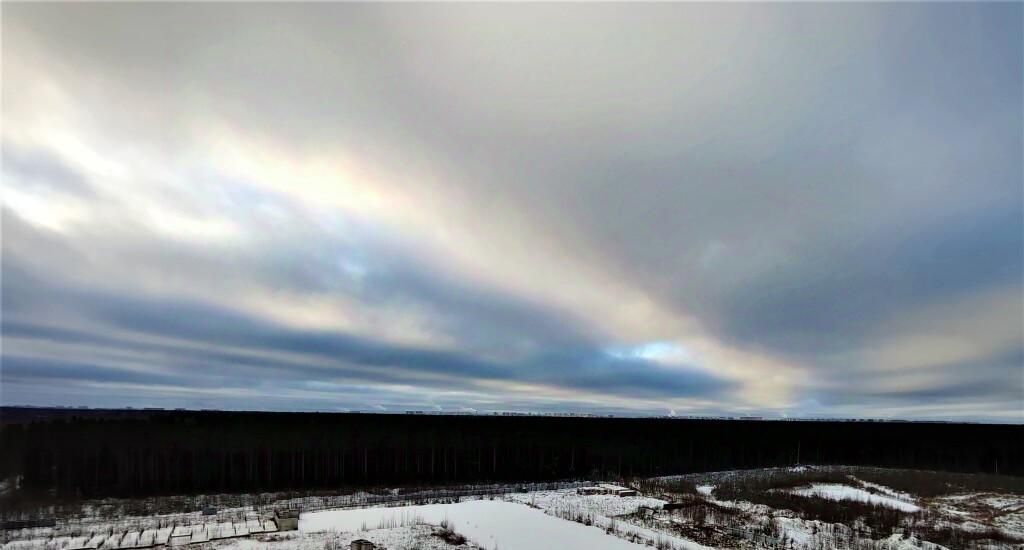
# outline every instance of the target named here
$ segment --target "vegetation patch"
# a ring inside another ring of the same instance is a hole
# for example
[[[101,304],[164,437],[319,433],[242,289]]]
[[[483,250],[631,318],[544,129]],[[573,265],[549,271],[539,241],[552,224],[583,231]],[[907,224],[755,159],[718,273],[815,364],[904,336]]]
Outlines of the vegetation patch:
[[[912,494],[924,498],[928,498],[966,492],[994,492],[1024,495],[1024,477],[1018,477],[989,474],[968,474],[919,470],[889,470],[878,468],[853,468],[853,473],[858,479],[886,486],[899,491]]]
[[[441,522],[438,528],[433,531],[433,535],[443,540],[447,543],[456,546],[460,546],[466,544],[467,538],[453,529],[447,519],[446,519]]]

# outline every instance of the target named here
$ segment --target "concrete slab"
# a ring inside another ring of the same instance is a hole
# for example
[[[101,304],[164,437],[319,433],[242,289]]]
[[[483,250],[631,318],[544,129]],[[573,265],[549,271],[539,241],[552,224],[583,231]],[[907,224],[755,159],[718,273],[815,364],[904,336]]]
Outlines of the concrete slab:
[[[217,535],[213,538],[224,538],[233,537],[235,534],[234,530],[234,526],[232,522],[221,522],[217,524]]]
[[[101,545],[105,548],[117,548],[120,546],[120,542],[124,535],[124,531],[120,532],[116,532],[108,536],[105,540]]]
[[[152,529],[147,529],[142,531],[139,537],[138,546],[149,546],[153,545],[155,540],[156,534],[156,530]]]
[[[154,540],[154,544],[159,545],[166,544],[173,530],[173,527],[164,527],[157,530],[155,536]]]
[[[133,548],[139,545],[139,541],[141,533],[140,531],[128,531],[120,541],[119,548]]]
[[[206,525],[192,527],[192,534],[190,542],[193,543],[207,542],[209,539],[208,534],[208,530]]]

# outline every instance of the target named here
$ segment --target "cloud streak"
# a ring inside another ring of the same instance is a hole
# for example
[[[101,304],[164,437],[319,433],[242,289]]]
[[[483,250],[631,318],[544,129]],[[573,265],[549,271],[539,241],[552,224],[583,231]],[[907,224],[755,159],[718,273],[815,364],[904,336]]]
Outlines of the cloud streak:
[[[867,416],[1023,420],[1024,217],[1021,6],[1017,5],[458,5],[112,5],[10,5],[3,22],[3,402],[116,405],[139,399],[177,406],[242,405],[255,396],[272,408],[452,408]],[[76,387],[70,395],[53,392],[53,379]]]

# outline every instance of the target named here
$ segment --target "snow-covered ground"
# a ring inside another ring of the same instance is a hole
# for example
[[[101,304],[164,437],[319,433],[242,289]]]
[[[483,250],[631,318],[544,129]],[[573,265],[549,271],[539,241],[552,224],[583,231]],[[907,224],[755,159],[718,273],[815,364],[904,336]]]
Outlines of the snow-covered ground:
[[[554,513],[561,511],[577,511],[585,513],[602,515],[608,517],[634,513],[642,507],[661,509],[667,501],[643,496],[629,497],[621,497],[613,495],[581,495],[571,490],[560,490],[510,494],[503,497],[507,500],[524,504]]]
[[[736,516],[719,521],[714,528],[728,530],[751,524],[758,518],[770,518],[778,533],[774,538],[794,548],[869,548],[881,550],[911,549],[940,549],[944,547],[920,538],[948,533],[967,533],[970,538],[954,538],[948,548],[1003,549],[1024,550],[1024,495],[1007,493],[961,493],[929,498],[923,498],[866,480],[878,469],[854,467],[799,466],[749,470],[739,470],[660,477],[650,481],[664,484],[664,488],[679,487],[679,498],[692,503],[693,499],[736,512]],[[835,501],[840,508],[843,502],[854,500],[886,507],[907,515],[895,529],[873,532],[859,519],[844,524],[823,522],[790,510],[777,509],[743,500],[727,500],[719,494],[723,486],[743,485],[751,480],[772,492],[777,491]],[[693,533],[693,512],[684,511],[684,520],[660,521],[667,526],[677,525],[686,533]],[[794,479],[794,474],[808,478],[805,484],[786,487],[785,483]],[[779,546],[779,542],[769,542],[768,547]],[[777,481],[782,488],[771,488]]]
[[[478,500],[449,504],[435,504],[431,505],[327,511],[304,514],[300,519],[299,530],[304,533],[331,531],[358,531],[375,526],[399,525],[420,522],[439,524],[444,520],[453,529],[484,548],[508,550],[534,550],[542,548],[573,550],[636,550],[639,546],[607,534],[601,530],[557,518],[525,505],[497,500]]]
[[[709,473],[658,479],[677,482],[660,485],[653,480],[639,480],[637,486],[651,493],[628,498],[609,495],[581,495],[573,488],[547,490],[518,484],[498,487],[487,495],[463,495],[440,488],[429,493],[440,498],[417,500],[417,505],[388,502],[377,494],[338,494],[287,500],[262,500],[259,506],[221,508],[215,516],[204,516],[199,512],[107,516],[101,507],[83,517],[59,521],[57,526],[0,532],[2,550],[139,549],[173,543],[192,544],[195,550],[348,550],[349,542],[362,537],[390,550],[453,550],[457,547],[437,535],[442,521],[470,540],[460,549],[559,549],[634,550],[643,547],[684,550],[784,548],[788,550],[816,550],[822,548],[855,548],[865,550],[1024,549],[1024,495],[996,492],[967,492],[924,499],[858,478],[853,468],[828,472],[823,466]],[[861,517],[833,523],[844,503],[853,500],[888,507],[902,519],[883,529]],[[802,496],[786,498],[795,509],[772,508],[757,498],[758,492],[736,493],[735,486],[747,480],[758,480],[765,494],[785,492]],[[303,509],[299,531],[274,532],[273,509],[282,507]],[[939,531],[952,529],[980,540],[976,545],[945,537]],[[807,476],[796,485],[774,484],[774,480],[793,481],[792,472]],[[821,516],[817,510],[828,500],[838,507]],[[673,510],[662,509],[670,497],[677,503]],[[819,499],[809,508],[801,508],[804,499]],[[341,503],[345,508],[320,511],[322,507]],[[726,499],[739,493],[755,501]],[[945,548],[927,540],[948,541]]]
[[[284,532],[258,538],[244,538],[217,542],[212,546],[217,550],[349,550],[351,542],[358,539],[369,540],[380,548],[391,550],[449,550],[457,547],[433,535],[435,528],[429,525],[410,525],[402,527],[345,532],[304,533],[297,531]],[[476,546],[460,545],[459,550],[473,550]]]
[[[833,483],[814,483],[807,487],[803,487],[790,490],[794,494],[805,496],[815,496],[837,501],[848,500],[864,502],[893,508],[906,512],[918,512],[921,508],[912,502],[894,497],[870,493],[868,491],[850,486]]]
[[[642,496],[630,497],[622,497],[611,495],[579,495],[576,491],[568,490],[544,491],[506,495],[505,499],[541,509],[546,513],[562,519],[589,524],[608,531],[617,536],[626,538],[634,542],[684,550],[706,550],[707,547],[690,540],[624,521],[615,521],[616,516],[623,516],[633,514],[644,508],[659,510],[666,504],[664,500]]]
[[[897,499],[909,502],[913,502],[915,500],[913,496],[903,492],[896,491],[886,486],[858,479],[852,476],[860,485]]]
[[[957,524],[963,528],[978,530],[984,530],[991,526],[999,529],[1013,536],[1024,538],[1024,495],[1013,495],[989,493],[963,493],[934,498],[928,503],[932,509],[939,511],[947,517],[950,523]]]

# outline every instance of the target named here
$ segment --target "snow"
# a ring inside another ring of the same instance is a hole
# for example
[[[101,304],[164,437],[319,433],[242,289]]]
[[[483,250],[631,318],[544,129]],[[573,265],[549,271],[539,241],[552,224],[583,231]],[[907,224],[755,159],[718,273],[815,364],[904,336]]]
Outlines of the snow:
[[[715,485],[701,485],[696,487],[697,492],[702,495],[707,496],[711,496],[713,492],[716,487]]]
[[[614,495],[580,495],[570,490],[560,490],[556,491],[542,491],[527,493],[516,493],[504,496],[506,500],[536,507],[557,515],[559,511],[566,511],[580,512],[591,515],[596,514],[610,517],[634,513],[642,506],[658,509],[662,508],[667,501],[659,499],[641,496],[629,497],[621,497]]]
[[[898,534],[893,534],[884,541],[884,548],[887,550],[947,550],[946,547],[925,541],[912,537],[905,538]]]
[[[124,538],[121,540],[120,547],[125,548],[131,548],[139,545],[139,537],[140,533],[136,531],[126,534]]]
[[[873,494],[865,490],[835,483],[815,483],[808,487],[793,489],[791,493],[803,496],[816,496],[837,501],[848,500],[859,501],[893,508],[906,512],[918,512],[921,508],[913,503],[889,496]]]
[[[154,543],[158,545],[162,544],[166,544],[170,536],[173,529],[172,527],[164,527],[156,530],[156,535],[154,541]]]
[[[667,501],[643,496],[623,497],[611,495],[580,495],[570,490],[558,490],[511,494],[503,497],[507,500],[542,509],[546,513],[565,520],[575,521],[581,518],[588,520],[595,526],[604,529],[612,528],[617,536],[641,539],[655,544],[659,543],[680,549],[703,550],[707,548],[695,542],[624,521],[614,521],[613,517],[633,514],[643,507],[661,509]]]
[[[808,547],[812,540],[812,535],[810,525],[816,522],[803,520],[796,518],[779,517],[774,520],[784,535],[796,546],[800,548]]]
[[[893,489],[883,485],[862,480],[856,478],[857,482],[866,487],[874,489],[884,494],[897,499],[907,501],[912,501],[914,500],[913,496],[907,493],[897,491]]]
[[[980,499],[981,502],[990,507],[999,510],[1007,510],[1019,508],[1024,504],[1019,496],[1011,495],[990,495]]]
[[[990,493],[963,493],[955,495],[947,495],[930,500],[931,506],[946,515],[952,524],[978,530],[986,528],[986,523],[1016,537],[1024,537],[1024,496],[1018,495]],[[981,519],[982,523],[974,522]]]
[[[716,550],[693,541],[674,536],[669,534],[626,522],[618,522],[604,521],[607,518],[600,518],[601,522],[594,524],[606,529],[611,528],[619,535],[633,536],[645,541],[652,542],[654,546],[667,545],[674,550],[678,549],[687,550]]]
[[[301,515],[299,525],[300,532],[335,531],[358,531],[364,526],[410,524],[418,521],[438,524],[446,520],[454,530],[486,548],[500,548],[504,550],[534,550],[538,548],[552,548],[590,550],[635,550],[639,546],[608,535],[601,530],[559,519],[527,506],[503,501],[479,500],[450,504],[438,504],[389,508],[374,508],[317,512]]]
[[[426,524],[386,529],[378,529],[347,533],[304,533],[293,531],[265,535],[260,539],[240,538],[218,541],[212,545],[218,550],[323,550],[327,549],[348,550],[352,541],[358,539],[366,539],[387,550],[451,550],[453,546],[432,535],[434,528]],[[473,550],[472,546],[460,546],[460,550]]]
[[[703,501],[734,509],[736,513],[706,520],[712,532],[691,529],[694,521],[684,514],[669,512],[636,513],[642,508],[660,509],[665,501],[644,496],[580,495],[573,489],[583,483],[561,485],[570,489],[540,490],[529,484],[507,485],[489,497],[455,495],[445,489],[431,490],[445,502],[462,497],[461,504],[408,505],[379,501],[380,494],[333,495],[289,499],[305,509],[299,531],[277,533],[269,505],[219,508],[216,517],[204,516],[197,511],[111,517],[109,505],[96,506],[94,515],[69,519],[55,527],[29,528],[5,533],[1,550],[65,550],[91,548],[114,550],[168,543],[200,543],[206,550],[347,550],[350,541],[364,537],[389,550],[456,550],[433,533],[438,529],[431,524],[447,519],[453,528],[486,549],[531,548],[634,550],[643,545],[680,550],[711,550],[684,537],[690,536],[707,544],[744,548],[777,543],[770,535],[751,539],[752,529],[774,523],[780,539],[800,550],[840,547],[840,542],[855,539],[861,547],[876,550],[938,550],[942,547],[900,533],[850,531],[864,528],[863,523],[833,524],[746,501],[723,501],[715,498],[716,484],[750,475],[761,477],[778,469],[672,476],[660,479],[684,479],[695,483]],[[849,475],[849,482],[807,484],[790,489],[771,489],[827,498],[837,502],[857,500],[911,512],[927,508],[928,514],[918,519],[932,526],[974,532],[997,528],[1010,535],[1024,537],[1024,496],[991,492],[976,492],[921,498]],[[340,512],[313,512],[327,506],[344,507]],[[330,519],[320,526],[311,521],[323,514]],[[377,505],[375,509],[352,509],[360,505]],[[459,550],[478,549],[470,543]],[[171,540],[175,534],[185,540]]]

